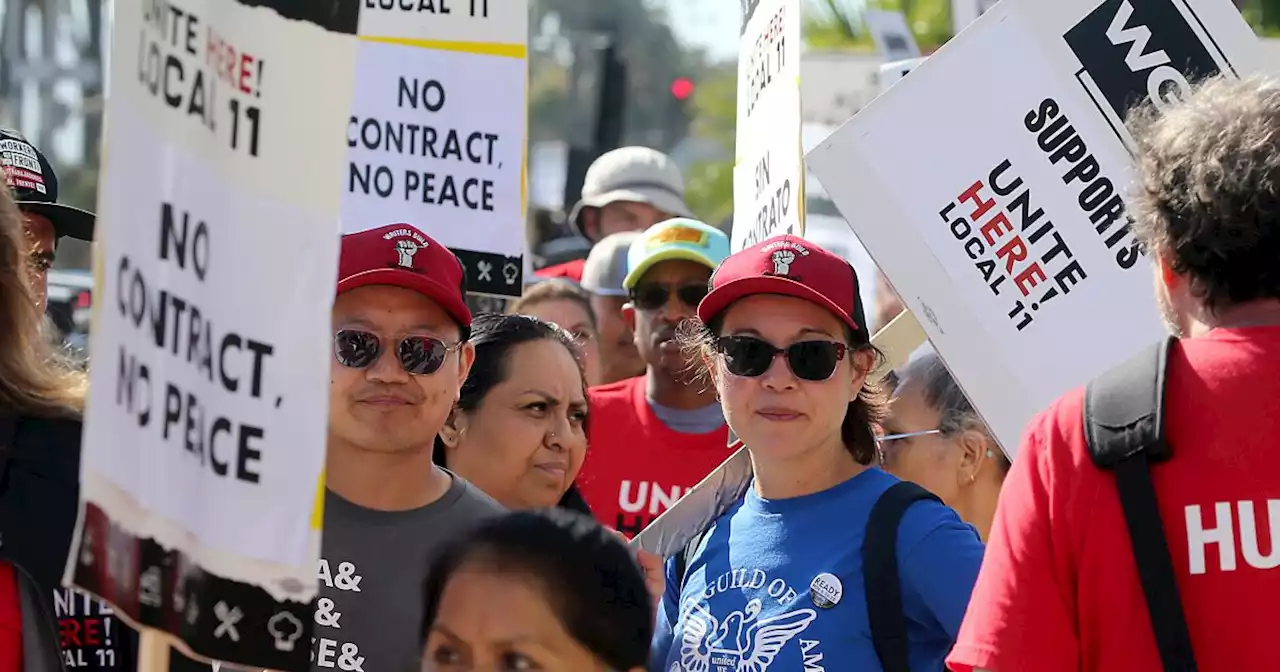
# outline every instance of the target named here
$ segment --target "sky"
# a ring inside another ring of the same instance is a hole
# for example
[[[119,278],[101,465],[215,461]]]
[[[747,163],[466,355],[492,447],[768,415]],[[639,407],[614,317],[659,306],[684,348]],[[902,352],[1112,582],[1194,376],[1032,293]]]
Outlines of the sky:
[[[713,60],[736,61],[740,16],[739,2],[731,0],[648,0],[666,11],[676,36],[682,43],[706,48]],[[849,6],[858,7],[865,5],[864,0],[843,0]],[[808,0],[801,0],[802,7],[808,4]]]
[[[739,3],[734,0],[653,0],[654,4],[661,7],[666,11],[677,39],[687,45],[705,47],[713,60],[736,60],[740,14]]]

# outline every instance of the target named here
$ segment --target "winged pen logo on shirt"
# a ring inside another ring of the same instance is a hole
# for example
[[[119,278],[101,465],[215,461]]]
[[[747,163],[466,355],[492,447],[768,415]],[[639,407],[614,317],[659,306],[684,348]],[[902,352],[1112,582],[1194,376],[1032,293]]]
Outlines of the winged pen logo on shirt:
[[[813,609],[800,609],[761,619],[762,602],[759,598],[750,600],[743,609],[732,612],[721,623],[701,603],[691,603],[684,623],[680,652],[680,662],[672,665],[670,672],[766,672],[782,648],[797,635],[805,630],[817,615]]]

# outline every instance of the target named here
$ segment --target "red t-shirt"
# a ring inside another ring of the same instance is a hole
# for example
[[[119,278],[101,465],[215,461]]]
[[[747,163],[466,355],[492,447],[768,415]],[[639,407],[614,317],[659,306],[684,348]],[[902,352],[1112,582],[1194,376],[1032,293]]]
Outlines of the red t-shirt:
[[[0,562],[0,672],[19,672],[23,669],[22,624],[21,604],[14,568],[8,562]]]
[[[592,388],[589,392],[590,413],[587,455],[576,482],[596,518],[604,525],[633,536],[654,520],[690,488],[721,464],[732,452],[727,446],[727,425],[703,434],[683,434],[670,429],[655,414],[647,401],[645,380],[642,376]]]
[[[576,283],[581,283],[585,263],[585,259],[577,259],[543,268],[535,271],[534,275],[541,278],[565,278],[571,280]]]
[[[1276,668],[1275,610],[1280,601],[1280,386],[1280,326],[1214,330],[1205,338],[1182,341],[1171,350],[1166,392],[1166,432],[1174,458],[1153,467],[1153,481],[1199,668],[1206,670],[1259,670]],[[976,667],[1001,672],[1162,671],[1113,476],[1094,467],[1087,452],[1083,426],[1083,390],[1077,388],[1032,420],[1002,491],[982,569],[955,646],[947,661],[952,671],[965,672]]]

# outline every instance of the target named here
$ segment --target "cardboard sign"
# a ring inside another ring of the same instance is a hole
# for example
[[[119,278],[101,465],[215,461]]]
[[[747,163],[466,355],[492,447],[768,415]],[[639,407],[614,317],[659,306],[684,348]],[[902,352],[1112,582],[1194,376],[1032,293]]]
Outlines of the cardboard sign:
[[[1125,108],[1152,95],[1159,106],[1186,93],[1190,79],[1211,74],[1239,75],[1262,66],[1257,39],[1228,0],[1112,0],[1068,3],[1004,0],[816,148],[806,160],[925,330],[1011,458],[1027,421],[1057,396],[1083,383],[1165,333],[1153,296],[1152,271],[1130,228],[1124,193],[1133,176],[1123,119]]]
[[[801,148],[801,110],[799,82],[801,31],[801,0],[760,0],[747,3],[743,21],[738,62],[736,157],[733,180],[735,223],[731,233],[731,250],[741,250],[773,235],[803,233],[804,181],[803,154]]]
[[[345,130],[355,65],[355,16],[301,8],[296,2],[171,1],[117,3],[114,14],[112,68],[99,207],[90,393],[81,461],[81,518],[65,579],[111,602],[115,616],[165,633],[193,655],[283,671],[308,667],[320,537],[318,498],[325,455],[332,290],[335,284]],[[102,635],[116,630],[104,619]]]
[[[924,62],[925,57],[917,57],[883,64],[879,70],[878,77],[879,89],[882,94],[892,86]]]
[[[523,290],[525,211],[524,181],[528,12],[527,0],[496,2],[475,0],[451,3],[365,3],[361,9],[356,91],[346,132],[348,155],[342,210],[343,232],[361,231],[397,222],[410,222],[453,250],[465,266],[468,291],[488,295],[518,297]]]
[[[953,32],[957,34],[996,4],[999,0],[951,0],[951,12],[953,27]]]
[[[879,50],[889,62],[919,57],[921,54],[904,14],[896,11],[870,10],[864,11],[864,22]]]

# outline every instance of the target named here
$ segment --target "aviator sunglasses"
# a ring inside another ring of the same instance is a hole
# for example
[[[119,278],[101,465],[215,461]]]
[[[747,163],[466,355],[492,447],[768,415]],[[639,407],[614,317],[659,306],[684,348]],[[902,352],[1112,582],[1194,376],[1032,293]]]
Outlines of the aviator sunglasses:
[[[394,342],[394,351],[403,370],[414,375],[429,375],[440,369],[448,352],[457,348],[460,344],[449,345],[438,339],[425,336],[409,336]],[[360,369],[369,367],[377,361],[383,351],[383,341],[375,334],[365,331],[348,329],[338,331],[334,338],[334,351],[337,362],[344,367]]]
[[[724,356],[727,371],[737,376],[758,377],[766,372],[778,354],[784,354],[789,367],[797,378],[815,382],[825,381],[833,375],[839,362],[843,359],[848,349],[845,344],[826,340],[799,341],[784,348],[778,348],[761,339],[748,336],[731,336],[718,338],[715,349]]]
[[[639,284],[630,291],[630,297],[633,304],[638,308],[651,311],[660,309],[665,306],[672,292],[676,294],[680,301],[689,307],[696,308],[708,292],[705,284],[693,283],[674,286],[653,282]]]

